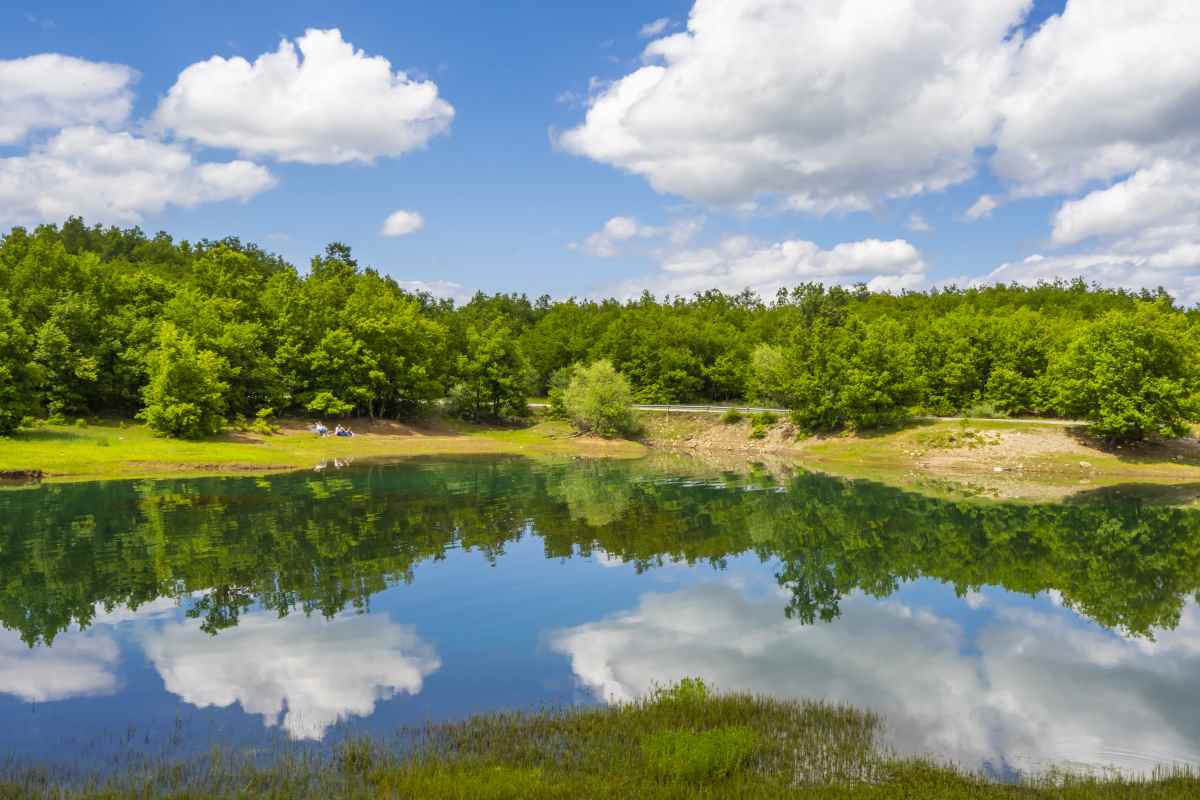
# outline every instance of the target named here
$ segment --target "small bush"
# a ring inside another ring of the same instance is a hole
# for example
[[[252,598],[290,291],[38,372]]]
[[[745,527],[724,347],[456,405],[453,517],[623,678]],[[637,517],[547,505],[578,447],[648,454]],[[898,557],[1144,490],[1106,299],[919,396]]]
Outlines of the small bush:
[[[47,418],[46,423],[52,426],[65,426],[67,422],[66,418],[60,414],[54,414]]]
[[[721,421],[727,425],[732,425],[741,422],[744,418],[742,412],[735,408],[730,408],[721,415]]]
[[[759,736],[748,727],[739,725],[722,727],[702,732],[678,730],[653,733],[642,740],[642,752],[651,771],[667,779],[697,783],[727,778],[735,774],[747,764],[759,744]]]
[[[77,418],[74,422],[74,426],[81,428],[88,426],[88,419],[80,417],[82,418]]]
[[[768,427],[777,423],[778,419],[777,415],[769,411],[764,411],[752,414],[750,418],[752,423],[757,426]]]
[[[1007,418],[1009,413],[990,402],[985,401],[975,403],[963,410],[962,415],[969,418]]]
[[[714,693],[702,678],[684,677],[677,682],[668,686],[658,688],[650,695],[651,703],[671,705],[700,705],[712,699]]]
[[[274,409],[270,407],[265,407],[258,410],[256,413],[254,422],[250,423],[249,429],[260,434],[269,435],[279,433],[280,427],[270,419],[274,413]]]
[[[638,428],[631,409],[632,395],[627,379],[606,360],[601,360],[585,368],[577,368],[563,396],[564,405],[572,424],[580,431],[589,431],[605,436],[620,436],[634,434]]]

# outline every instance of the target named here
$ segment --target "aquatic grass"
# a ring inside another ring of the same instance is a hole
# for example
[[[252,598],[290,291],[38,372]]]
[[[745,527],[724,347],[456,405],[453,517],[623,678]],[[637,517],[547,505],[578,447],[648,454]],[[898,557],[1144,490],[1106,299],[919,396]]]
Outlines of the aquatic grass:
[[[689,681],[663,688],[631,702],[602,707],[574,707],[478,715],[459,722],[402,729],[392,736],[344,739],[319,748],[281,747],[264,764],[261,750],[240,752],[217,748],[192,760],[132,759],[110,778],[65,777],[48,768],[10,762],[0,768],[0,800],[31,798],[35,800],[131,800],[135,798],[369,798],[492,799],[643,798],[844,798],[850,800],[993,798],[1008,800],[1115,800],[1119,798],[1171,800],[1200,796],[1200,777],[1185,770],[1161,771],[1143,780],[1052,771],[1043,777],[1005,784],[926,759],[898,759],[880,746],[881,718],[846,706],[714,692],[700,681]]]

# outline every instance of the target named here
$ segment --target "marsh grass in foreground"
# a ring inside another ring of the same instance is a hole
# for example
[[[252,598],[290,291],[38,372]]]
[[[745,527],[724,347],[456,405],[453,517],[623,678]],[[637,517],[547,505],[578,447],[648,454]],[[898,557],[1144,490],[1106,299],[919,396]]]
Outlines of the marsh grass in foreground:
[[[462,722],[404,731],[395,741],[356,739],[343,742],[318,755],[308,752],[282,753],[267,767],[253,754],[230,754],[219,750],[187,763],[157,763],[106,779],[68,785],[46,770],[8,766],[0,779],[0,798],[306,798],[718,798],[922,798],[1057,798],[1150,798],[1165,800],[1200,797],[1200,777],[1182,771],[1142,781],[1091,778],[1058,773],[1033,781],[1004,784],[927,761],[892,757],[879,744],[883,721],[872,713],[820,703],[785,701],[739,694],[716,695],[698,680],[687,680],[632,703],[611,707],[481,715]]]

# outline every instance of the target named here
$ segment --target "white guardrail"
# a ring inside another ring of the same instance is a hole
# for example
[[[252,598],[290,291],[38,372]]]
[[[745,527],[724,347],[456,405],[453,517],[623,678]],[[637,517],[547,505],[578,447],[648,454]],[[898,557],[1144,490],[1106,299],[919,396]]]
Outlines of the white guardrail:
[[[782,416],[790,413],[787,409],[749,406],[696,405],[680,404],[633,404],[631,409],[641,411],[661,411],[668,414],[672,412],[681,413],[707,413],[722,414],[733,408],[742,413],[771,413]],[[1043,418],[1020,418],[952,417],[919,415],[911,418],[916,420],[957,422],[965,419],[981,422],[1006,422],[1038,425],[1080,426],[1088,424],[1085,420],[1070,420]],[[532,408],[546,408],[549,404],[532,402],[527,405]]]

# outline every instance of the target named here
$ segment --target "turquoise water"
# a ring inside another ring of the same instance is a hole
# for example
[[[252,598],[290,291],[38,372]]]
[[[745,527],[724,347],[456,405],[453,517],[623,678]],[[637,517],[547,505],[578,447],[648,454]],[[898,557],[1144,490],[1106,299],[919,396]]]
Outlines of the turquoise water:
[[[1200,513],[1101,491],[1060,506],[954,502],[802,472],[780,478],[723,474],[685,462],[534,462],[515,458],[438,459],[271,477],[87,483],[0,491],[0,749],[22,761],[102,768],[142,757],[185,757],[217,744],[273,752],[496,709],[620,701],[682,676],[700,676],[721,688],[836,700],[874,709],[887,717],[890,743],[902,752],[931,753],[1005,774],[1055,763],[1146,770],[1157,764],[1200,764]]]

